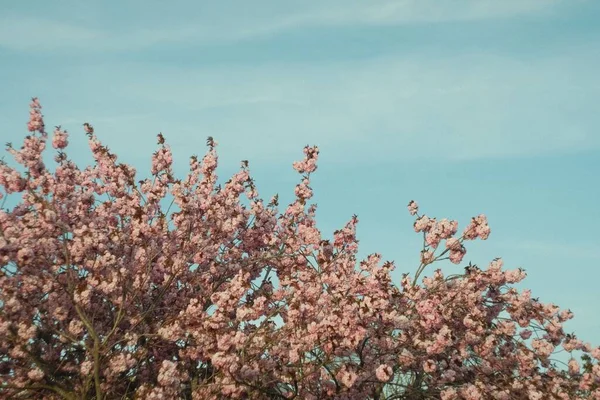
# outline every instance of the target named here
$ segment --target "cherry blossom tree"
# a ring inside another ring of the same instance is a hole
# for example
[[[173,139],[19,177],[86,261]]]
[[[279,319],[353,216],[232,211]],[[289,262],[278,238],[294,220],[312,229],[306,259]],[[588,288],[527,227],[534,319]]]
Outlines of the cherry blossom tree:
[[[489,238],[490,230],[485,215],[474,217],[460,234],[457,221],[420,216],[417,203],[411,200],[407,210],[415,217],[414,230],[424,237],[418,269],[395,283],[390,276],[395,264],[382,261],[379,253],[357,261],[356,215],[327,241],[316,226],[316,206],[307,204],[313,195],[309,177],[317,169],[318,147],[305,147],[303,160],[292,165],[301,176],[293,202],[280,214],[276,196],[267,203],[260,198],[246,163],[222,186],[218,185],[216,142],[209,137],[204,158],[191,157],[188,175],[178,180],[172,171],[172,154],[162,135],[158,135],[158,149],[152,156],[151,179],[136,180],[136,169],[120,162],[98,139],[91,124],[83,125],[95,163],[82,170],[67,157],[68,133],[57,126],[51,137],[56,164],[51,172],[41,157],[49,139],[37,99],[32,99],[27,138],[18,150],[9,145],[8,151],[20,166],[0,165],[0,197],[20,196],[17,206],[0,210],[0,394],[1,398],[70,399],[207,399],[216,398],[279,399],[600,399],[600,350],[563,331],[563,325],[573,314],[532,298],[529,290],[519,291],[512,285],[525,279],[524,270],[506,270],[500,258],[481,269],[471,264],[448,277],[431,265],[446,260],[459,265],[466,253],[467,241]],[[564,367],[552,358],[561,349],[574,355]]]

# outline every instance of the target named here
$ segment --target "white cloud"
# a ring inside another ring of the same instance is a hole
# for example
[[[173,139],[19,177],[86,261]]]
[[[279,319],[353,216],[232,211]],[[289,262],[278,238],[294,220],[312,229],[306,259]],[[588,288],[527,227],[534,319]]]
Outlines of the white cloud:
[[[42,18],[36,18],[25,16],[16,16],[10,17],[6,16],[0,19],[0,46],[12,49],[28,51],[53,51],[60,48],[78,48],[83,49],[87,47],[91,47],[92,43],[101,42],[108,39],[107,34],[99,30],[90,29],[89,27],[75,25]]]
[[[273,64],[254,67],[232,67],[192,68],[138,65],[134,64],[85,68],[99,82],[110,82],[110,89],[103,83],[70,81],[72,85],[95,95],[95,101],[114,107],[102,113],[143,113],[151,116],[139,121],[105,124],[111,135],[140,131],[173,133],[186,151],[193,142],[201,149],[206,136],[213,135],[234,159],[253,157],[266,161],[280,157],[287,159],[308,143],[318,143],[329,156],[371,160],[394,158],[400,160],[460,160],[568,153],[600,148],[600,136],[596,132],[597,120],[594,105],[600,90],[594,83],[598,60],[592,55],[577,59],[565,57],[541,58],[524,62],[509,58],[481,54],[440,58],[414,57],[409,60],[393,57],[357,62],[333,62],[326,64]],[[62,83],[56,82],[58,97]]]
[[[289,19],[291,25],[344,25],[348,24],[369,25],[390,25],[408,23],[423,23],[449,21],[462,21],[509,17],[514,15],[525,14],[539,11],[557,4],[559,0],[509,0],[505,1],[487,0],[468,0],[448,1],[426,0],[398,0],[382,2],[347,1],[328,1],[320,2],[320,6],[305,13]]]
[[[138,121],[149,118],[153,115],[150,114],[131,114],[112,116],[103,116],[96,114],[93,117],[94,123],[111,124],[119,124]],[[72,116],[60,118],[61,124],[81,125],[91,117],[90,115],[85,116],[81,115],[82,116]]]
[[[503,248],[508,249],[513,252],[517,250],[521,251],[521,254],[527,254],[533,256],[549,258],[563,258],[579,260],[600,260],[600,254],[589,250],[598,247],[598,244],[590,243],[558,242],[550,241],[543,241],[527,239],[519,241],[501,241],[494,244],[499,248]],[[581,264],[579,268],[583,270],[587,268],[595,268],[594,265]]]
[[[516,15],[541,12],[557,4],[561,0],[462,0],[448,1],[426,0],[402,0],[371,2],[355,0],[327,0],[316,2],[304,2],[256,1],[251,3],[226,1],[211,3],[174,2],[153,4],[147,1],[130,0],[121,2],[121,7],[112,9],[105,7],[102,13],[91,7],[87,12],[84,4],[77,4],[76,8],[66,7],[70,2],[64,2],[64,9],[57,3],[55,12],[58,16],[53,18],[45,15],[36,16],[36,9],[26,8],[26,15],[6,13],[0,20],[0,46],[17,50],[54,51],[62,49],[76,49],[82,51],[134,50],[154,45],[181,42],[191,42],[197,44],[232,42],[272,35],[291,29],[330,26],[362,26],[431,23],[446,21],[462,21],[509,17]],[[113,19],[117,12],[124,22],[115,29]],[[168,18],[172,9],[181,11],[177,18]],[[89,15],[83,23],[80,17],[84,12]]]

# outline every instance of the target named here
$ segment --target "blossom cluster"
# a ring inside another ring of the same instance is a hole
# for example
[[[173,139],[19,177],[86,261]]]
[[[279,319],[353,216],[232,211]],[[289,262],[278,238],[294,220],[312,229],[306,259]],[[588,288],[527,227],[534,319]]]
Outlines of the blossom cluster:
[[[460,235],[457,221],[419,215],[419,206],[412,200],[407,209],[415,217],[414,230],[424,235],[419,267],[396,283],[390,276],[396,266],[375,253],[358,260],[357,216],[327,239],[316,226],[316,205],[306,204],[314,195],[309,181],[317,166],[319,148],[306,146],[303,159],[292,165],[301,176],[293,201],[280,214],[277,195],[267,204],[260,198],[246,164],[223,185],[218,185],[216,142],[209,137],[206,156],[190,158],[189,173],[181,179],[174,177],[172,152],[161,134],[148,177],[138,180],[135,168],[122,163],[98,138],[91,124],[83,125],[95,163],[82,170],[67,157],[68,135],[58,126],[50,142],[58,154],[53,172],[41,161],[48,140],[38,99],[32,100],[28,136],[20,149],[8,148],[20,168],[0,163],[0,195],[20,195],[16,206],[0,211],[0,398],[87,399],[293,399],[409,399],[413,398],[470,399],[600,399],[600,349],[562,330],[573,313],[532,297],[532,292],[514,287],[526,277],[523,269],[505,269],[501,258],[482,268],[470,264],[462,272],[447,276],[431,265],[447,259],[460,265],[469,240],[487,239],[491,232],[484,214],[474,217]],[[559,350],[573,355],[563,368],[553,360]]]

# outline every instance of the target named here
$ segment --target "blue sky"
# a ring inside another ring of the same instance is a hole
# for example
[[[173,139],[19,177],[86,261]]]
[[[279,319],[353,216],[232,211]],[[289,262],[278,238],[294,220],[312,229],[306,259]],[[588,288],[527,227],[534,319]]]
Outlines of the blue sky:
[[[29,97],[40,96],[48,126],[61,125],[71,132],[70,156],[83,163],[89,159],[81,123],[92,122],[101,139],[125,161],[147,171],[157,132],[162,131],[175,152],[177,172],[184,174],[190,154],[204,154],[207,135],[219,141],[220,176],[225,179],[247,158],[263,198],[279,192],[284,204],[290,202],[297,176],[290,166],[307,143],[320,145],[320,167],[313,179],[320,227],[328,235],[357,213],[362,255],[377,251],[397,263],[397,281],[402,272],[415,272],[418,261],[421,237],[415,234],[405,205],[414,198],[428,215],[458,219],[462,229],[472,216],[485,212],[493,232],[487,242],[472,242],[465,259],[481,266],[502,255],[508,268],[524,267],[529,275],[523,286],[531,287],[534,297],[574,310],[575,320],[567,326],[580,337],[600,345],[600,245],[599,225],[600,115],[597,111],[600,94],[600,2],[579,0],[451,1],[229,1],[53,1],[1,2],[0,7],[0,142],[20,142],[25,134]],[[463,269],[449,264],[443,267],[448,272]]]

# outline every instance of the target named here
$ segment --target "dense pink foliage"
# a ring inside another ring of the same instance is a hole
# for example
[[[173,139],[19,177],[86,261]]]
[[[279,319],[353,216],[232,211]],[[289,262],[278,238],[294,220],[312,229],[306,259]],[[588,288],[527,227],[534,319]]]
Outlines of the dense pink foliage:
[[[0,210],[0,397],[9,398],[124,399],[296,398],[307,399],[561,399],[600,398],[600,351],[563,332],[562,325],[573,314],[532,298],[528,290],[520,292],[510,285],[525,279],[523,270],[506,270],[498,258],[482,269],[469,265],[461,274],[446,276],[429,265],[447,259],[458,265],[466,254],[465,242],[490,235],[486,216],[478,215],[459,234],[458,222],[420,215],[415,201],[407,209],[416,218],[414,229],[425,237],[417,272],[394,284],[389,274],[395,267],[376,253],[357,263],[356,216],[326,241],[316,227],[315,206],[306,205],[312,196],[310,174],[316,170],[318,147],[305,147],[305,158],[293,166],[301,175],[294,202],[279,214],[276,196],[268,205],[259,198],[246,164],[223,187],[217,186],[215,142],[208,140],[209,150],[202,160],[191,157],[189,174],[181,181],[173,176],[171,151],[159,134],[159,148],[152,157],[151,178],[137,182],[134,168],[117,162],[117,157],[99,142],[91,125],[84,124],[95,164],[82,171],[65,156],[68,134],[57,126],[51,141],[58,151],[54,173],[45,166],[41,156],[48,140],[38,101],[33,99],[28,127],[31,133],[20,150],[8,149],[23,171],[0,164],[0,196],[19,194],[22,200],[11,210]],[[551,355],[560,349],[584,352],[581,365],[574,357],[566,366],[554,366]]]

